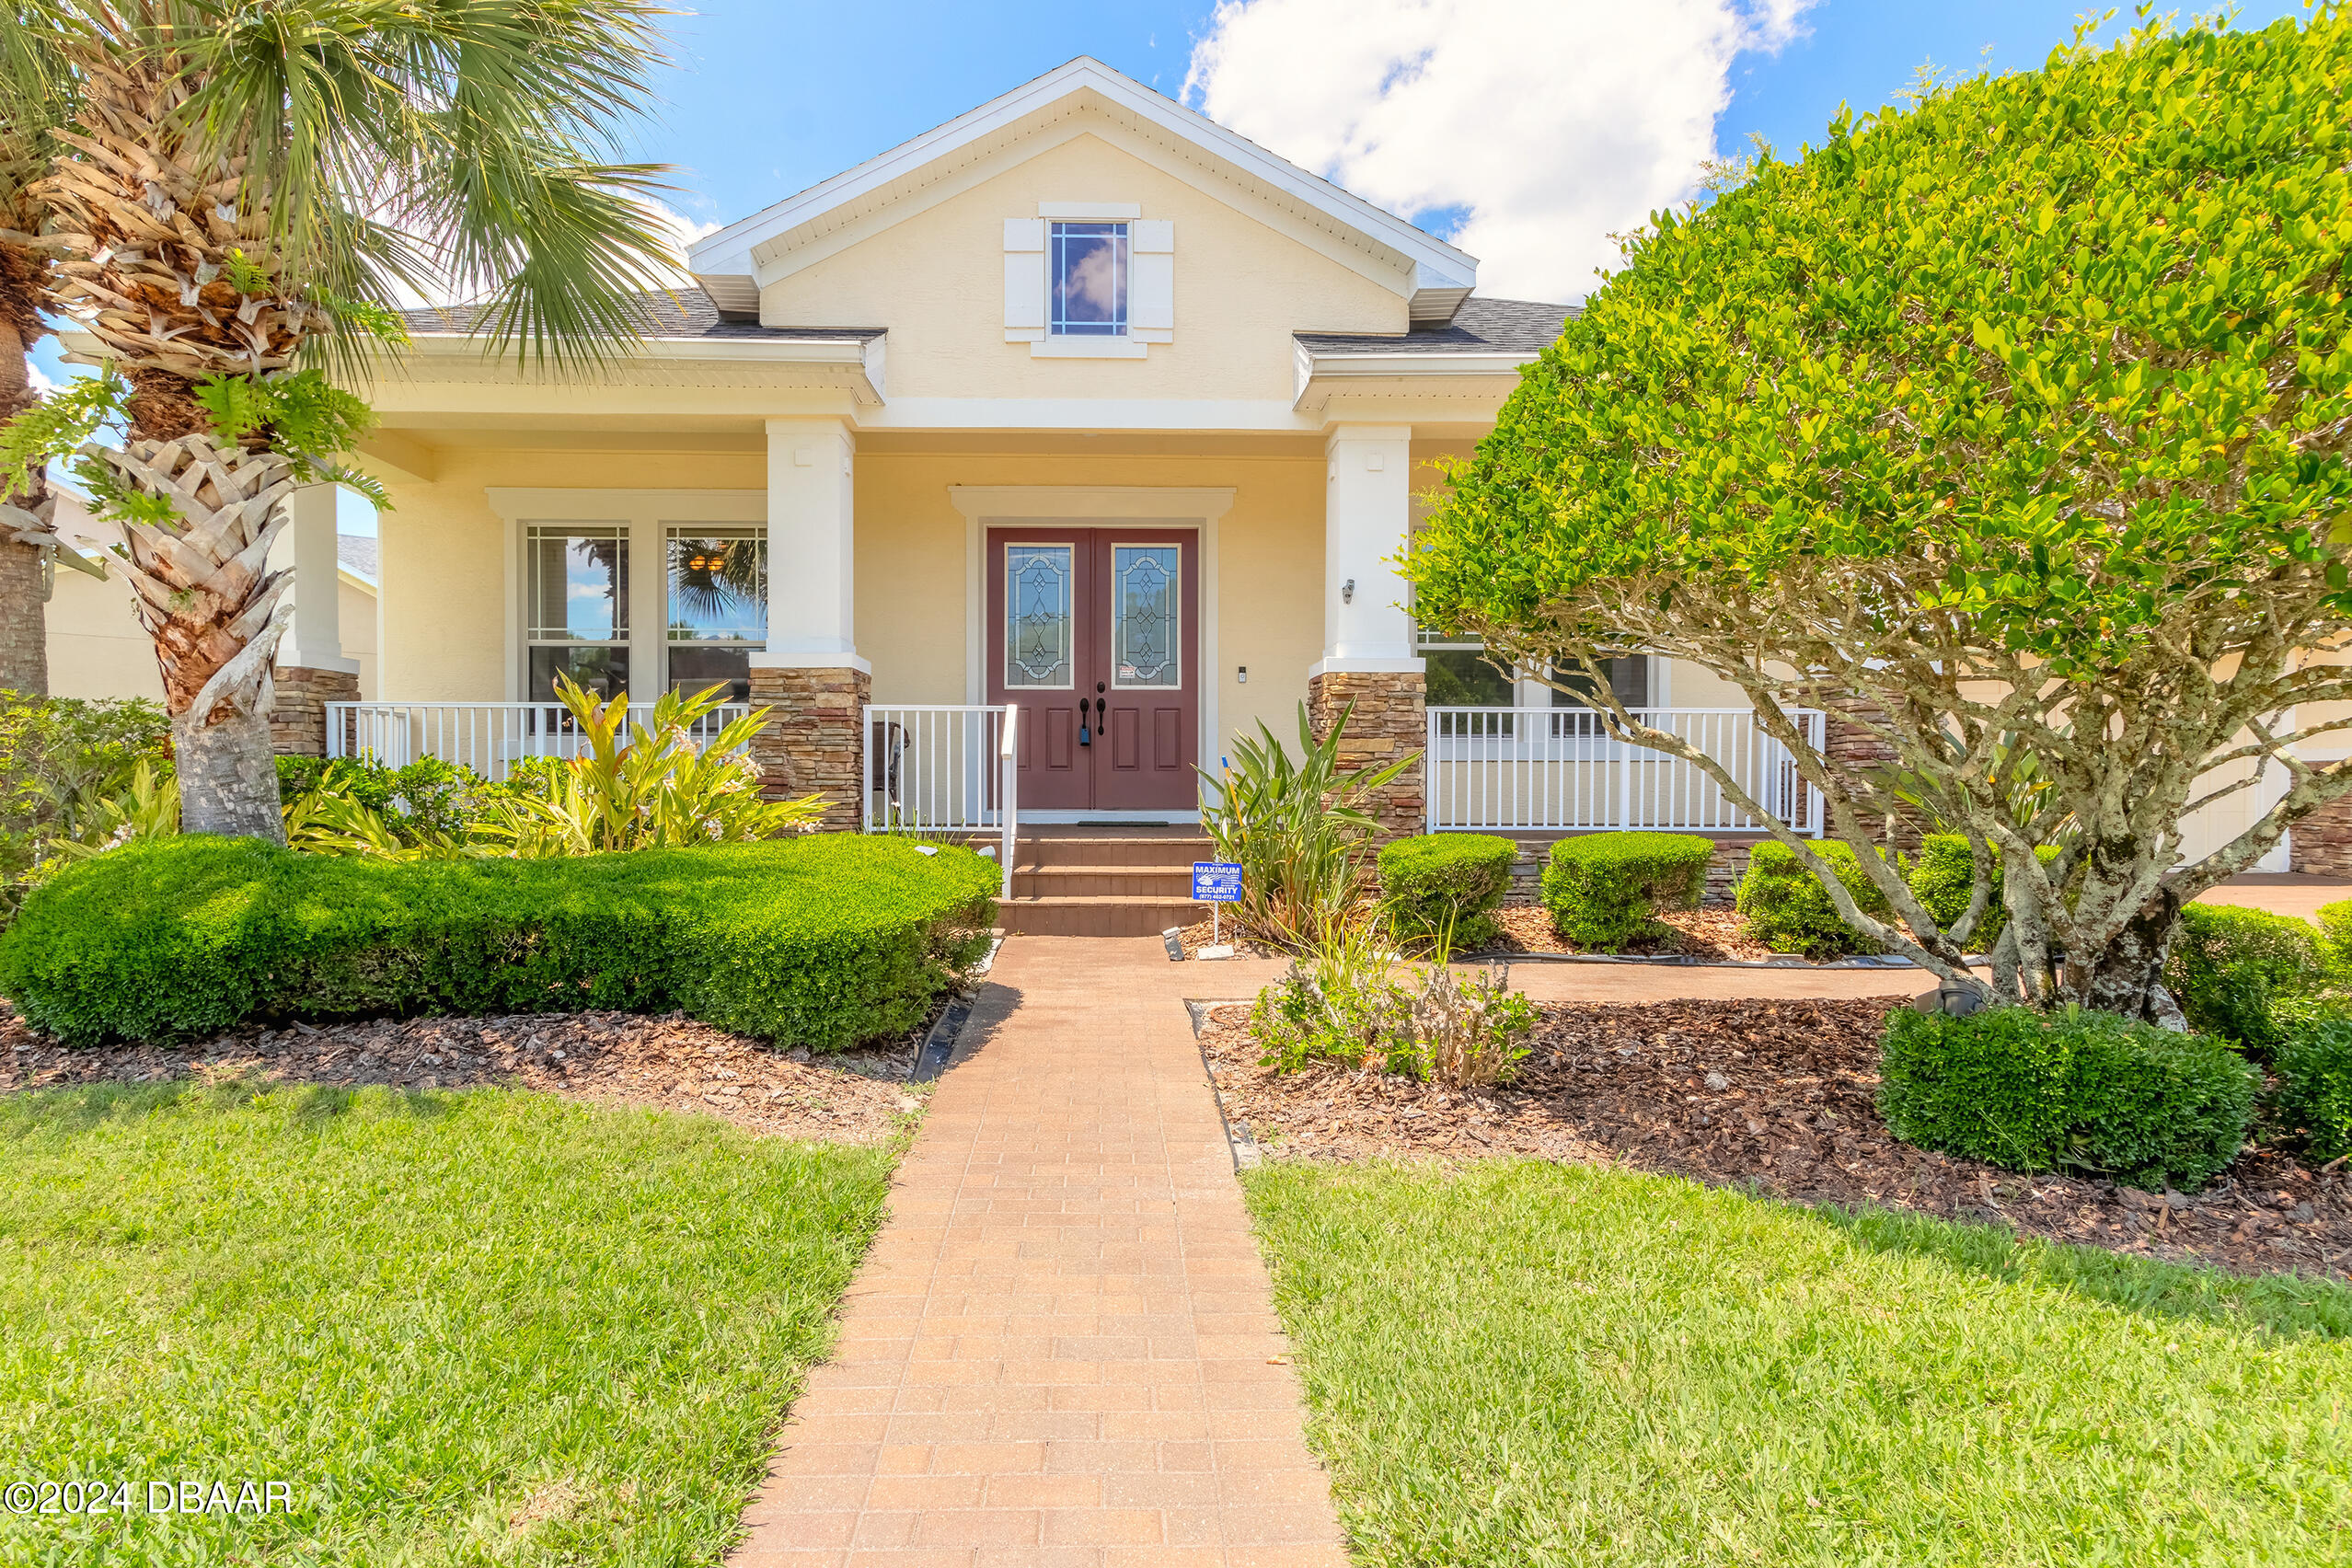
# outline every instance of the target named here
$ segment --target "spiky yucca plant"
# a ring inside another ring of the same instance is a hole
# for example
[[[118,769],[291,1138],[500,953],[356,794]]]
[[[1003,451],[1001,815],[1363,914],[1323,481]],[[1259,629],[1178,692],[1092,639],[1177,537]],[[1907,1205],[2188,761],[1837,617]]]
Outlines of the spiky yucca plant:
[[[110,368],[102,390],[0,443],[0,483],[42,453],[70,445],[103,512],[124,522],[124,562],[164,672],[188,828],[283,839],[268,733],[271,659],[290,616],[284,577],[265,569],[293,488],[327,479],[366,482],[337,461],[367,422],[364,409],[327,384],[399,333],[393,306],[403,293],[478,294],[488,303],[471,316],[491,346],[560,367],[596,362],[634,330],[639,299],[676,260],[664,223],[647,200],[662,170],[606,158],[660,58],[652,6],[628,0],[40,0],[18,13],[79,98],[49,179],[36,186],[55,252],[53,298]]]

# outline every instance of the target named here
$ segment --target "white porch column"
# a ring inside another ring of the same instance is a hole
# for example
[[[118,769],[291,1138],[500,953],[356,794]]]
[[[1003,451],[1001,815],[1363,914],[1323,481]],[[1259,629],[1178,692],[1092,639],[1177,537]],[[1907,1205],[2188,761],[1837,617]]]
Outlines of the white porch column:
[[[294,621],[277,652],[277,662],[283,665],[357,674],[358,663],[343,656],[340,628],[340,564],[338,557],[336,486],[323,483],[297,489],[288,503],[292,520],[283,536],[292,537]]]
[[[287,502],[291,520],[271,549],[271,567],[293,566],[294,619],[275,651],[271,722],[273,748],[281,754],[323,755],[329,740],[327,703],[358,699],[358,663],[343,655],[340,629],[340,567],[337,546],[335,486],[321,483],[296,490]]]
[[[1424,666],[1414,649],[1405,583],[1388,559],[1402,549],[1410,527],[1411,426],[1343,424],[1332,427],[1326,440],[1327,488],[1325,531],[1325,631],[1323,657],[1312,672],[1418,673]]]
[[[1318,732],[1327,734],[1344,710],[1349,717],[1339,756],[1350,770],[1380,767],[1424,747],[1425,739],[1424,663],[1414,645],[1405,582],[1389,559],[1402,550],[1411,526],[1411,426],[1337,423],[1326,437],[1327,485],[1325,529],[1325,630],[1323,657],[1309,670],[1309,706]],[[1415,834],[1424,829],[1424,768],[1416,764],[1379,791],[1371,807],[1388,836]]]
[[[854,436],[846,420],[824,417],[767,420],[767,650],[750,656],[752,700],[774,711],[750,746],[767,793],[778,796],[822,795],[826,801],[825,826],[854,829],[860,822],[863,796],[862,711],[870,695],[870,666],[857,651],[855,630]]]
[[[842,667],[870,671],[857,652],[854,628],[854,439],[847,421],[836,417],[767,420],[767,473],[768,617],[767,651],[751,658],[754,667]]]

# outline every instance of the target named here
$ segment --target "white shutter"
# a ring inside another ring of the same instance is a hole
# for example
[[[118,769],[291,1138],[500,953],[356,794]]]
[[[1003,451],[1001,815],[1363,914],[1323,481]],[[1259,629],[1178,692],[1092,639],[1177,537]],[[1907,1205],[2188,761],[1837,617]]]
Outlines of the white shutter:
[[[1130,336],[1143,342],[1171,341],[1173,320],[1173,221],[1137,219],[1129,225],[1131,272],[1129,307]]]
[[[1005,219],[1004,224],[1004,323],[1007,341],[1040,341],[1045,337],[1045,241],[1046,225],[1043,219]]]

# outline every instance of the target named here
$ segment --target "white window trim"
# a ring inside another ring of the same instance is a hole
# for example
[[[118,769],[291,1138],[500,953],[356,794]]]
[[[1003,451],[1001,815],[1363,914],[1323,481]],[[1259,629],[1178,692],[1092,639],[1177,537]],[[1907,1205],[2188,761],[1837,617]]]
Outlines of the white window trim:
[[[632,697],[649,699],[661,690],[666,660],[666,531],[669,526],[706,524],[767,525],[767,490],[485,487],[484,496],[505,527],[504,698],[513,702],[527,698],[529,581],[525,542],[530,526],[588,524],[626,527],[632,563],[629,604],[628,687]],[[777,568],[771,552],[769,571]]]
[[[1150,344],[1173,342],[1173,220],[1144,218],[1140,203],[1091,201],[1040,202],[1034,218],[1005,219],[1005,341],[1029,343],[1032,358],[1131,360],[1147,359]],[[1050,329],[1050,228],[1054,222],[1108,222],[1127,224],[1128,317],[1125,332],[1118,335],[1055,335]]]

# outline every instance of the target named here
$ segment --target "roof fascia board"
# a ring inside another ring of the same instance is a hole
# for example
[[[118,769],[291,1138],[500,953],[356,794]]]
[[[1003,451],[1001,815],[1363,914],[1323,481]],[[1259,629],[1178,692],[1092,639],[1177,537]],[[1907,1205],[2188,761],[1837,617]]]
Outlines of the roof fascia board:
[[[1181,139],[1204,147],[1274,189],[1402,253],[1413,265],[1418,287],[1474,288],[1478,264],[1465,253],[1090,58],[1080,57],[910,141],[703,238],[688,248],[689,265],[696,273],[751,272],[742,264],[762,242],[882,188],[949,151],[1000,131],[1082,86]]]
[[[1085,135],[1091,135],[1212,199],[1231,205],[1236,183],[1179,158],[1113,119],[1069,116],[977,158],[951,177],[861,216],[820,237],[754,264],[754,280],[763,290],[963,194],[1009,169]],[[1415,290],[1413,259],[1390,250],[1385,258],[1348,244],[1243,185],[1258,210],[1245,214],[1403,298]]]
[[[886,401],[886,333],[864,338],[767,340],[755,339],[647,339],[616,362],[610,370],[624,373],[633,358],[680,364],[770,365],[843,372],[859,403],[877,405]],[[423,360],[450,360],[471,352],[471,357],[481,358],[479,340],[461,334],[420,334],[411,339],[411,352]]]

